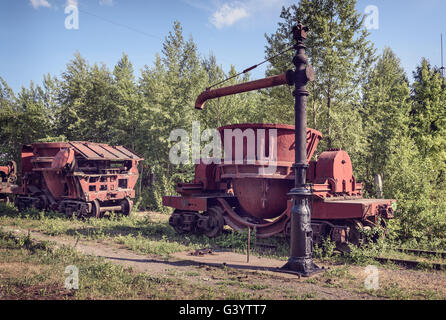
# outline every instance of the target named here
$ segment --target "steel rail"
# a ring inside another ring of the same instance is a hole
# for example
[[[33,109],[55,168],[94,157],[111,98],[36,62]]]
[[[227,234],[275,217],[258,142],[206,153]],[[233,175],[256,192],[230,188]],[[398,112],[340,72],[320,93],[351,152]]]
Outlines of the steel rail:
[[[390,262],[412,269],[415,269],[421,267],[429,267],[435,270],[446,270],[446,264],[427,261],[420,261],[414,260],[402,259],[383,257],[374,257],[375,260],[381,263],[385,263]]]
[[[419,249],[398,248],[394,248],[394,250],[405,253],[408,253],[418,255],[441,256],[439,257],[443,258],[446,258],[446,252],[429,250]]]

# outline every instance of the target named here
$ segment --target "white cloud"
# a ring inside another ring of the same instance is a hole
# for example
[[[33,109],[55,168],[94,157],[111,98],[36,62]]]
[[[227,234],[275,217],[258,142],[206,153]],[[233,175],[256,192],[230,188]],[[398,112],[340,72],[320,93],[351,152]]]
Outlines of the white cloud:
[[[46,0],[30,0],[31,5],[36,9],[40,7],[51,7],[51,4]]]
[[[66,7],[70,6],[74,6],[77,7],[78,5],[78,0],[67,0],[66,3]]]
[[[213,13],[210,19],[211,23],[215,25],[219,29],[220,29],[226,26],[231,26],[236,22],[249,16],[249,14],[245,6],[246,5],[236,2],[230,4],[226,3],[221,6],[217,11]]]
[[[99,0],[99,4],[102,6],[112,6],[114,5],[113,0]]]
[[[208,0],[204,3],[200,0],[182,0],[183,2],[200,9],[206,6],[212,8],[210,12],[213,12],[209,18],[210,22],[217,28],[220,29],[231,26],[237,22],[247,18],[253,21],[255,17],[262,17],[264,18],[272,14],[272,12],[276,13],[283,6],[292,3],[292,0],[233,0],[227,1],[214,0],[209,3]]]

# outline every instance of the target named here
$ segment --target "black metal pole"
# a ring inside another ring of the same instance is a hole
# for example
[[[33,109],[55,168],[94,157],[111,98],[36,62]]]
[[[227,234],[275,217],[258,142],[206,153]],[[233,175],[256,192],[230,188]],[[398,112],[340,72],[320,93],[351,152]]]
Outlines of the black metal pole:
[[[295,101],[295,162],[293,166],[295,173],[295,185],[289,194],[293,201],[293,205],[291,209],[291,223],[290,256],[288,262],[281,268],[285,271],[289,271],[297,273],[307,277],[321,269],[314,264],[312,258],[312,248],[313,244],[311,222],[311,214],[309,206],[309,200],[312,196],[311,190],[306,187],[306,172],[308,167],[308,163],[306,157],[306,133],[307,129],[306,104],[307,97],[309,93],[306,88],[307,83],[314,80],[314,72],[312,67],[308,63],[308,58],[305,53],[305,46],[303,42],[307,35],[308,28],[300,24],[293,28],[293,37],[296,42],[295,48],[296,54],[293,59],[293,63],[295,66],[295,71],[289,71],[288,76],[293,78],[295,87],[293,94]]]

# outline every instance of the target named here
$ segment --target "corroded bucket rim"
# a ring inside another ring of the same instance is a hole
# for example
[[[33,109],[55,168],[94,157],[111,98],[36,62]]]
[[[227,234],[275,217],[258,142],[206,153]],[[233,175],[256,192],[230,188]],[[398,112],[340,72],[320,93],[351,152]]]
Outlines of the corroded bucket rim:
[[[239,124],[233,124],[224,126],[217,128],[220,130],[238,128],[242,129],[243,128],[253,128],[272,129],[282,129],[295,130],[295,126],[286,124],[280,124],[274,123],[276,124],[270,123],[243,123]]]

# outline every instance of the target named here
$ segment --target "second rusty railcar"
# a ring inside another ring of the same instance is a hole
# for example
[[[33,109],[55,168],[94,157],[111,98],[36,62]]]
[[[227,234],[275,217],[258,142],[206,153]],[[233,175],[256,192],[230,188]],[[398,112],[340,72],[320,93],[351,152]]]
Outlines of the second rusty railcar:
[[[106,144],[89,142],[58,142],[54,143],[36,143],[22,146],[21,163],[21,186],[14,189],[15,203],[20,211],[30,206],[42,210],[57,210],[68,215],[101,217],[105,212],[110,211],[120,212],[126,215],[131,214],[135,192],[134,188],[138,179],[138,163],[143,159],[132,151],[122,146],[111,146]]]

